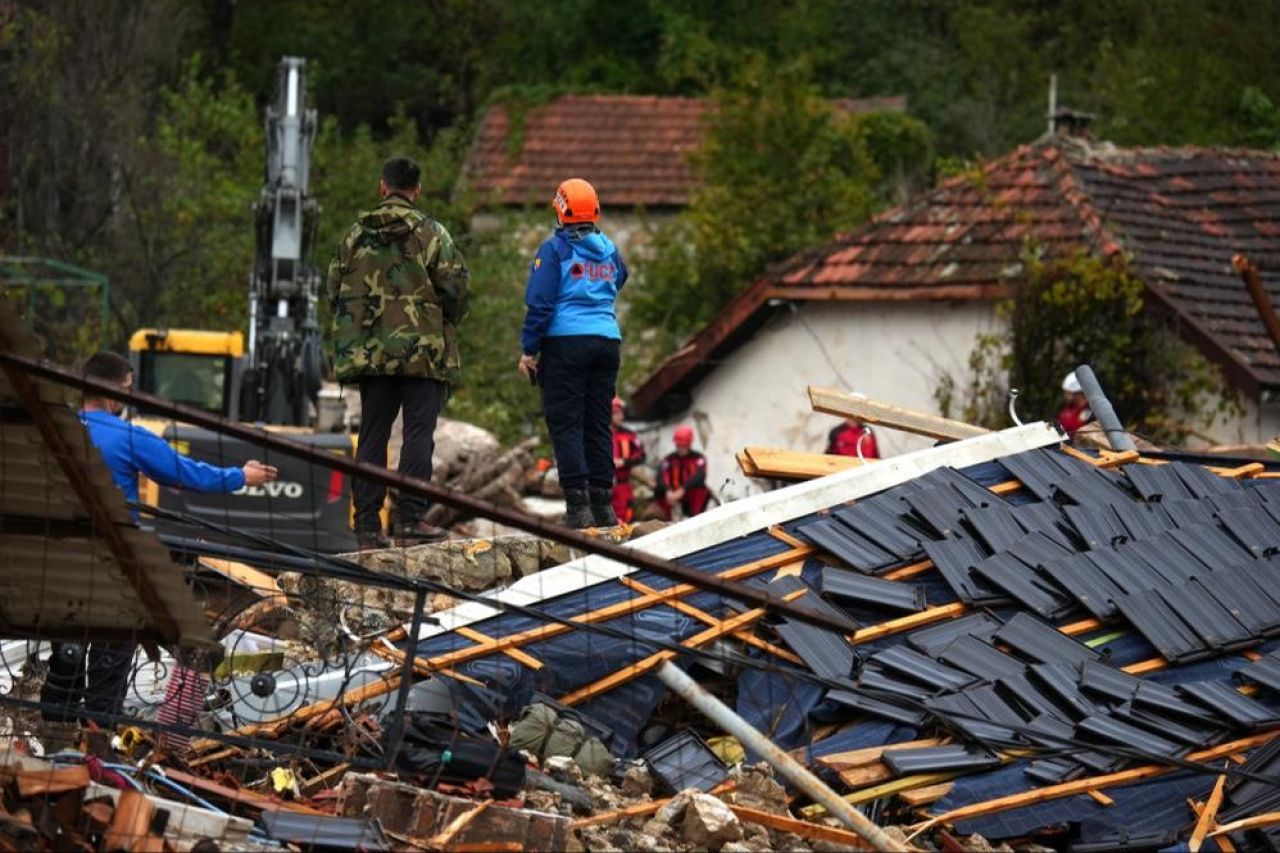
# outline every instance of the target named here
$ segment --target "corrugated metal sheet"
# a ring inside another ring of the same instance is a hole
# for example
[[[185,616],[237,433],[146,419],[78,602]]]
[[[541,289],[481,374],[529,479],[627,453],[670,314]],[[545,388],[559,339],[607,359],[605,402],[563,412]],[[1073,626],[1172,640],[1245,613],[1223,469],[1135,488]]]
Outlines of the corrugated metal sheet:
[[[63,387],[25,375],[20,379],[0,370],[0,631],[9,637],[82,638],[123,633],[190,646],[213,646],[213,640],[202,610],[184,580],[183,572],[155,537],[134,525],[120,493],[69,402],[73,399]],[[153,589],[156,606],[149,610],[125,570],[63,469],[67,461],[58,459],[41,432],[40,423],[45,423],[69,451],[70,463],[83,472],[93,496],[125,553],[131,554],[140,578]],[[0,345],[8,351],[31,355],[33,347],[12,309],[0,304]],[[38,411],[29,411],[14,381],[33,389],[41,404]],[[167,617],[174,627],[168,636],[156,626]]]

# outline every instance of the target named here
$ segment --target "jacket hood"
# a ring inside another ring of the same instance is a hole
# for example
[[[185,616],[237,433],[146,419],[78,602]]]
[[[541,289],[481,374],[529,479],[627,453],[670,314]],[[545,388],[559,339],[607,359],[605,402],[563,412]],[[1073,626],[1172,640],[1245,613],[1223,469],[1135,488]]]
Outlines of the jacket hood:
[[[611,257],[616,250],[613,242],[602,232],[598,229],[582,230],[565,227],[556,229],[556,234],[583,255],[593,260],[605,260]]]
[[[386,198],[376,207],[362,214],[358,220],[361,227],[383,243],[397,242],[407,236],[413,231],[415,219],[422,216],[410,201],[395,195]]]

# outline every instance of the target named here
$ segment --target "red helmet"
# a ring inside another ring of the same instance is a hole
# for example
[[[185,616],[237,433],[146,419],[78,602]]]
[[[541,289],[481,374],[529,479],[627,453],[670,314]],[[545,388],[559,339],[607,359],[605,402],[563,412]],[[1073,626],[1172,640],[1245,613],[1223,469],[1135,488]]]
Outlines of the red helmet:
[[[612,400],[612,410],[621,410],[625,408],[625,404],[624,400],[620,397],[615,396]]]
[[[692,446],[694,438],[693,429],[687,425],[681,425],[674,430],[673,437],[673,441],[676,446],[687,448]]]
[[[553,198],[552,204],[560,224],[579,223],[597,223],[600,215],[600,206],[596,191],[592,185],[583,179],[573,178],[564,181],[559,185]]]

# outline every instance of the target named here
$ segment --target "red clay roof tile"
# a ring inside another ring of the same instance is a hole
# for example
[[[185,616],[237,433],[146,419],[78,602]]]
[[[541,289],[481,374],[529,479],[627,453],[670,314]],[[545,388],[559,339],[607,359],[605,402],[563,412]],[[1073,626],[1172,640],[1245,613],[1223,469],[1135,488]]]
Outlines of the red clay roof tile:
[[[556,186],[567,177],[580,176],[595,185],[605,207],[681,206],[689,203],[697,182],[687,156],[701,144],[702,120],[710,101],[698,98],[610,95],[564,96],[523,112],[516,141],[512,139],[512,121],[506,106],[492,106],[483,118],[463,170],[465,184],[484,200],[503,205],[548,204]],[[906,107],[904,97],[836,100],[836,107],[849,112],[900,111]]]

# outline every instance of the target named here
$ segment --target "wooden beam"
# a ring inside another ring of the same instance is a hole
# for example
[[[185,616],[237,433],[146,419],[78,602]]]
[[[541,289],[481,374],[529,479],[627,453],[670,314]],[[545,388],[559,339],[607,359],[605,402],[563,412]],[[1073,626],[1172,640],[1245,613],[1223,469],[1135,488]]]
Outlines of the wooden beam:
[[[58,466],[91,519],[96,536],[100,537],[160,635],[167,643],[178,643],[181,638],[179,629],[150,580],[143,565],[117,525],[89,477],[86,463],[90,457],[74,452],[62,434],[41,397],[35,380],[14,366],[6,364],[2,368],[17,397],[30,416]]]
[[[677,656],[674,650],[663,650],[576,690],[560,698],[560,703],[571,706],[587,700],[603,692],[629,682]],[[754,608],[711,627],[681,642],[682,647],[692,649],[698,648],[763,617],[767,611],[763,608]],[[784,600],[793,600],[806,594],[807,590],[796,590],[783,596]]]
[[[736,639],[770,654],[798,665],[803,665],[803,660],[792,652],[758,637],[748,629],[743,628],[733,632],[732,636]],[[668,604],[674,609],[710,625],[719,625],[721,620],[680,599],[674,599]],[[617,580],[635,591],[644,594],[651,594],[658,592],[632,577],[622,576]]]
[[[874,401],[839,390],[809,386],[808,390],[813,410],[843,417],[854,417],[867,423],[885,426],[936,439],[960,440],[988,434],[991,430],[958,421]]]
[[[1209,798],[1197,820],[1189,842],[1189,853],[1199,853],[1205,839],[1210,829],[1214,824],[1223,799],[1226,774],[1218,776]]]
[[[849,638],[854,644],[864,643],[961,615],[969,610],[963,602],[954,602],[949,604],[931,608],[861,629],[854,632]]]
[[[535,671],[543,669],[544,663],[520,649],[508,648],[502,653]],[[455,629],[456,633],[465,638],[480,643],[493,643],[497,641],[493,638],[467,626],[462,626]]]
[[[949,824],[976,816],[987,815],[1070,796],[1085,794],[1092,789],[1103,789],[1111,786],[1127,784],[1180,771],[1182,768],[1165,765],[1147,765],[1104,775],[1079,779],[968,805],[951,810],[912,827],[913,836],[939,825]],[[1191,753],[1186,758],[1190,761],[1210,761],[1248,750],[1265,743],[1280,735],[1280,728],[1268,731]]]

